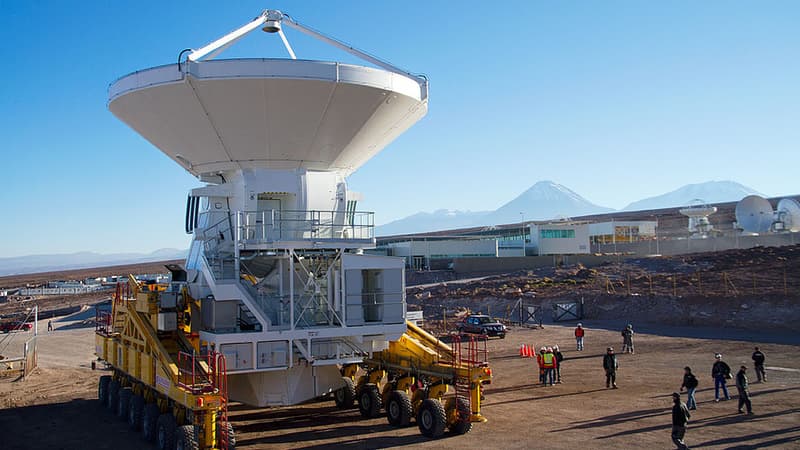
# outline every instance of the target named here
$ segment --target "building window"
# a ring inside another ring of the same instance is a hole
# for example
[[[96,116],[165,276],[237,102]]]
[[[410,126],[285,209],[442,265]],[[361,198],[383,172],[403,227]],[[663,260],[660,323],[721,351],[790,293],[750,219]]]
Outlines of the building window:
[[[575,238],[575,229],[540,229],[540,236],[542,239],[563,238]]]

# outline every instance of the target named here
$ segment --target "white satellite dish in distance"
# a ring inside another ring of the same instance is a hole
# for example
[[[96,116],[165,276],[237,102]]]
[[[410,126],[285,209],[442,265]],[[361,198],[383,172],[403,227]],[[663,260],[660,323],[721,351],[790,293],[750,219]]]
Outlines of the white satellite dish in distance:
[[[790,198],[784,198],[778,202],[776,210],[777,221],[783,223],[783,230],[786,231],[796,232],[800,231],[800,204],[797,200]]]
[[[744,231],[752,233],[764,233],[769,231],[773,222],[773,210],[769,201],[762,197],[757,195],[749,195],[738,202],[735,209],[735,216],[739,225]]]

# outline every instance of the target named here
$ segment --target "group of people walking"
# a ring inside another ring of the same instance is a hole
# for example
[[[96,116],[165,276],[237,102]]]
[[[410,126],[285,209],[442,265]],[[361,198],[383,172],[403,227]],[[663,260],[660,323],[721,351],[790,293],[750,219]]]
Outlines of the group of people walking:
[[[698,410],[695,395],[699,381],[692,371],[691,367],[685,366],[680,392],[673,392],[672,427],[672,439],[679,449],[687,449],[684,439],[688,422],[691,416],[690,411]],[[746,365],[742,365],[734,376],[729,365],[724,361],[721,353],[716,353],[711,372],[715,387],[715,402],[730,399],[727,382],[734,379],[738,394],[738,413],[753,415]],[[552,348],[542,347],[538,356],[540,371],[540,383],[547,385],[561,382],[560,366],[564,358],[556,345]],[[613,347],[607,347],[602,362],[606,377],[606,388],[617,389],[616,374],[619,367],[619,362]],[[758,382],[766,382],[765,354],[756,346],[751,357]],[[622,353],[634,353],[633,326],[629,324],[621,331],[622,339]],[[574,331],[577,351],[583,351],[586,331],[579,322]],[[685,390],[688,398],[685,404],[681,402],[681,394]]]
[[[753,413],[747,374],[747,366],[742,364],[734,377],[730,366],[724,361],[721,353],[715,353],[715,361],[712,366],[711,374],[715,387],[715,402],[731,399],[727,387],[727,381],[735,378],[735,383],[738,393],[738,413],[752,415]],[[681,401],[681,394],[677,392],[672,393],[674,404],[672,411],[672,440],[679,449],[687,449],[684,439],[687,424],[690,417],[690,410],[697,410],[695,394],[699,382],[688,365],[684,370],[684,376],[680,391],[687,390],[687,401],[685,405]],[[756,346],[751,357],[753,361],[758,382],[766,382],[766,374],[764,364],[766,357]]]

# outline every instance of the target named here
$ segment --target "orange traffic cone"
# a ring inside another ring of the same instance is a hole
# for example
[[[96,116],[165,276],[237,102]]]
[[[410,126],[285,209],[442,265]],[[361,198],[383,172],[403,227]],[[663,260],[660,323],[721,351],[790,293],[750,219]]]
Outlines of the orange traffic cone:
[[[523,357],[527,357],[527,352],[526,345],[521,343],[519,351],[519,356],[525,358]]]

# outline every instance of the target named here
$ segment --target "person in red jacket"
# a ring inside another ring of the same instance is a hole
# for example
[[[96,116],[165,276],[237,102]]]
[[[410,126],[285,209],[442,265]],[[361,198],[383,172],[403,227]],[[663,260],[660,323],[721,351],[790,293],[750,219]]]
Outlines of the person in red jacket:
[[[584,339],[585,331],[583,328],[581,323],[578,323],[576,328],[574,332],[576,339],[577,351],[582,351],[584,348]]]

